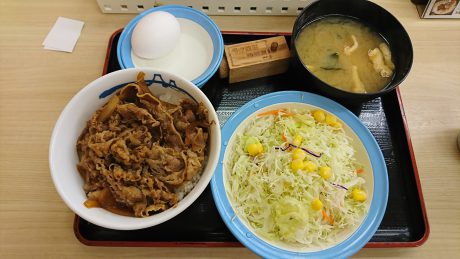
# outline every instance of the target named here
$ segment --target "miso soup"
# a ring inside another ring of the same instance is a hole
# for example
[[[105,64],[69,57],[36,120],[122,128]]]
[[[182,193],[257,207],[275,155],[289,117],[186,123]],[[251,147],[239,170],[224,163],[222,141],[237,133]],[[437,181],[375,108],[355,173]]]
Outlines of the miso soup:
[[[304,27],[295,40],[295,45],[300,59],[305,66],[317,77],[321,80],[330,85],[343,90],[351,92],[367,93],[378,92],[390,82],[393,76],[393,72],[395,67],[391,57],[390,49],[383,38],[377,33],[373,31],[367,26],[354,19],[340,16],[330,16],[314,22]]]

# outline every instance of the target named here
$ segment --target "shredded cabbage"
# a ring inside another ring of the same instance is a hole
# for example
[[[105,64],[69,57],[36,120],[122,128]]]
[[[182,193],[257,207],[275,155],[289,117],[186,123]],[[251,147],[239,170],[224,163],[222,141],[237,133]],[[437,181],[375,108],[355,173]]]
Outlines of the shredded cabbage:
[[[337,129],[326,124],[316,122],[309,110],[290,110],[291,116],[283,116],[279,114],[256,117],[251,121],[237,134],[232,142],[225,162],[226,174],[226,190],[229,198],[238,216],[251,226],[256,233],[270,240],[307,245],[314,245],[332,242],[337,234],[341,231],[357,224],[367,210],[366,202],[356,201],[351,197],[352,188],[359,188],[363,189],[364,179],[357,174],[356,169],[360,166],[354,157],[355,152],[350,139],[342,128]],[[309,173],[299,170],[295,172],[291,169],[292,155],[292,149],[284,151],[275,148],[284,145],[283,135],[290,141],[297,135],[302,136],[301,146],[322,156],[318,158],[307,154],[306,158],[321,166],[329,166],[332,170],[332,177],[326,181],[316,172]],[[255,137],[263,146],[263,153],[256,156],[249,155],[245,149],[247,143],[254,143]],[[311,206],[311,202],[315,199],[320,199],[324,209],[333,220],[332,226],[323,216],[321,210],[314,210]],[[338,184],[346,188],[337,188]]]

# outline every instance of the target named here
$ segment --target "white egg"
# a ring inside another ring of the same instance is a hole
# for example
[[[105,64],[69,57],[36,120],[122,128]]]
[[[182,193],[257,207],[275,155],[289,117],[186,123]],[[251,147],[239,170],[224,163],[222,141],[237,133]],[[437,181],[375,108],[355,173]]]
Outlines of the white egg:
[[[167,12],[157,11],[149,14],[142,18],[137,24],[133,31],[131,39],[131,44],[134,54],[142,58],[149,59],[154,59],[166,56],[169,53],[175,48],[179,40],[181,34],[179,22],[173,15]]]

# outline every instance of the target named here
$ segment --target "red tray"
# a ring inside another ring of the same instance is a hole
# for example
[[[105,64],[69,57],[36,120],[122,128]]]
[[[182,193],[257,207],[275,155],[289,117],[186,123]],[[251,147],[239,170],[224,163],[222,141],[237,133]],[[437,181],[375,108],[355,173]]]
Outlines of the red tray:
[[[365,103],[359,111],[354,111],[375,137],[382,150],[387,167],[390,185],[389,199],[386,212],[379,228],[365,247],[413,247],[422,245],[427,239],[429,234],[429,228],[423,196],[409,133],[399,90],[397,89],[387,95]],[[74,230],[77,238],[85,245],[98,246],[144,246],[148,247],[169,246],[210,247],[228,247],[241,245],[226,227],[219,215],[215,206],[209,186],[201,196],[186,210],[174,218],[157,226],[141,230],[129,231],[121,231],[106,229],[92,224],[76,216],[74,223]],[[295,81],[289,70],[286,74],[271,77],[252,80],[235,84],[230,87],[228,83],[214,76],[202,89],[214,105],[221,120],[225,120],[229,115],[229,111],[235,110],[251,99],[270,92],[282,90],[303,90],[299,88],[291,88],[285,86],[295,86],[302,87],[302,83]],[[290,33],[267,33],[223,32],[224,42],[230,44],[279,35],[284,35],[290,41]],[[113,34],[109,41],[103,75],[120,69],[116,54],[116,46],[121,32],[121,28]]]

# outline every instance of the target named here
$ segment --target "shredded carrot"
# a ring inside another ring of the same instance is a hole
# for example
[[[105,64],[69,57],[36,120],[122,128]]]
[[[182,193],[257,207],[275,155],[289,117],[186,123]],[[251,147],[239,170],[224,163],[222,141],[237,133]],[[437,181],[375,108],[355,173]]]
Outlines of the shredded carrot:
[[[289,142],[287,140],[287,138],[283,133],[282,136],[281,136],[283,141],[285,142]]]
[[[259,118],[261,116],[267,116],[272,115],[277,116],[281,113],[282,116],[291,116],[294,114],[282,109],[279,110],[273,110],[265,112],[258,114]]]
[[[258,114],[258,116],[262,116],[275,115],[275,116],[278,115],[279,111],[280,110],[274,110],[266,112],[265,112]]]
[[[362,168],[358,168],[357,170],[356,168],[356,173],[359,174],[364,173],[364,169]]]
[[[99,202],[96,200],[87,199],[84,203],[84,205],[88,208],[92,208],[101,207]]]
[[[325,210],[323,208],[322,213],[323,217],[328,221],[330,225],[333,225],[334,222],[333,221],[329,216]]]

